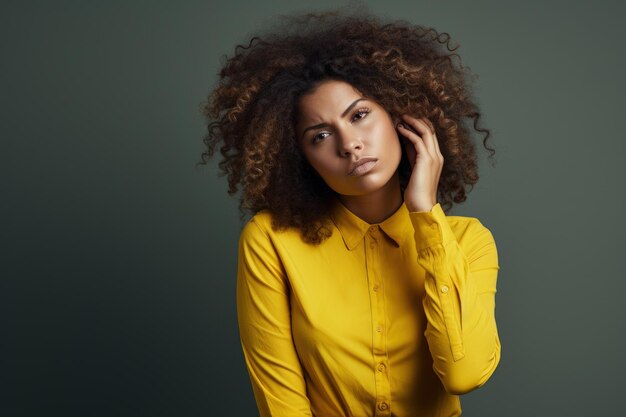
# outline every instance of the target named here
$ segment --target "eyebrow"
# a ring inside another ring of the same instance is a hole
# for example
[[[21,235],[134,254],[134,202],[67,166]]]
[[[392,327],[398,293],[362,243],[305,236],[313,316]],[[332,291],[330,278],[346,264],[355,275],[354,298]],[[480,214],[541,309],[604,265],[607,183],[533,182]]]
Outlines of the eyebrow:
[[[346,116],[346,115],[359,101],[363,100],[367,100],[368,99],[364,97],[360,97],[349,105],[346,109],[341,115],[342,118]],[[309,130],[327,126],[329,125],[326,123],[321,123],[316,125],[310,126],[304,129],[302,133],[302,137]]]

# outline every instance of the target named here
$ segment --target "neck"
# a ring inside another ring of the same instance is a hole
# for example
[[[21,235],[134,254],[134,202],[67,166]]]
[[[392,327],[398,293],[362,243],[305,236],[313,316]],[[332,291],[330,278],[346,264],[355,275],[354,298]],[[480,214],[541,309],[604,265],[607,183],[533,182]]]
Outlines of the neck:
[[[398,170],[390,180],[387,184],[377,191],[364,195],[355,196],[351,195],[336,195],[342,204],[357,216],[369,224],[374,224],[381,223],[395,213],[400,208],[403,203],[403,197],[401,191]]]

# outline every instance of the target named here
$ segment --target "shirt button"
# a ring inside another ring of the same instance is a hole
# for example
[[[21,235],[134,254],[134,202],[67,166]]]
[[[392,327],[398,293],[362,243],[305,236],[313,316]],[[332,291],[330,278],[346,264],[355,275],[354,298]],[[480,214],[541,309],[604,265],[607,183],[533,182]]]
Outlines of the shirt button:
[[[437,224],[435,223],[434,223],[429,226],[433,229],[436,229],[437,228]]]
[[[380,372],[383,372],[384,371],[386,367],[384,363],[380,362],[377,368]]]
[[[388,409],[388,404],[386,402],[382,402],[378,404],[378,408],[383,411]]]
[[[449,289],[449,287],[445,285],[444,284],[441,288],[441,292],[443,293],[447,293]]]
[[[375,242],[371,242],[370,244],[370,248],[372,248],[372,249],[376,247],[376,243]]]
[[[381,325],[377,325],[376,330],[378,332],[382,332],[382,327]]]
[[[373,291],[377,292],[379,288],[379,285],[377,284],[376,283],[373,287]]]
[[[372,232],[375,232],[377,230],[377,226],[372,226],[368,229]]]

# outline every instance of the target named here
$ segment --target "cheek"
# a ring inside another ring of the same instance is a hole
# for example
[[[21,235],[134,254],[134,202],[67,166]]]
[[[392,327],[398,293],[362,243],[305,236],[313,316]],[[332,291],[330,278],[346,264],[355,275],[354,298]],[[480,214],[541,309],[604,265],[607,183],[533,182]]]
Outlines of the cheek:
[[[401,140],[398,133],[392,125],[386,125],[385,128],[380,131],[377,136],[384,138],[381,149],[383,152],[389,155],[394,155],[398,154],[398,157],[402,150],[402,146]]]
[[[404,152],[403,145],[400,138],[395,130],[392,128],[391,130],[387,129],[384,135],[385,139],[386,139],[382,148],[381,149],[382,155],[384,155],[389,162],[389,168],[395,171],[399,166]]]

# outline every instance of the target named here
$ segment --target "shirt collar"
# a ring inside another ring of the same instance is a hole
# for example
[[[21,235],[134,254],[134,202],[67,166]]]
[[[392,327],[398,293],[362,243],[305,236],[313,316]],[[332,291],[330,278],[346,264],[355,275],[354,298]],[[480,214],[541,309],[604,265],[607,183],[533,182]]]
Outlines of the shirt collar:
[[[408,209],[404,202],[395,213],[382,222],[371,225],[353,213],[336,197],[330,215],[332,220],[340,232],[344,242],[349,250],[353,250],[363,239],[370,227],[377,225],[394,243],[397,248],[402,244],[407,235],[413,232]]]

